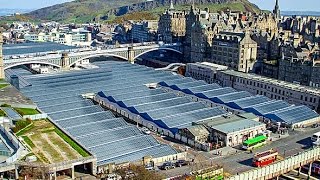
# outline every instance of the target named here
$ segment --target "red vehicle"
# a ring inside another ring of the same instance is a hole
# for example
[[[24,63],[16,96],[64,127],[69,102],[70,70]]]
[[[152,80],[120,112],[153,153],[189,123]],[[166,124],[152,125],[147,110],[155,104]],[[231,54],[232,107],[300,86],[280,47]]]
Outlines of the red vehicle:
[[[278,152],[272,149],[264,152],[256,153],[253,158],[253,165],[257,167],[260,167],[265,166],[274,162],[275,161],[276,161],[278,154]]]

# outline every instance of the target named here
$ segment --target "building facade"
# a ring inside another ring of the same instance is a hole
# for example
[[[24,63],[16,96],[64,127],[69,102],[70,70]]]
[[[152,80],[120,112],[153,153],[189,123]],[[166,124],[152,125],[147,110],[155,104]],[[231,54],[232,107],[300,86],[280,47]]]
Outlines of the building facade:
[[[248,31],[244,33],[239,33],[223,32],[218,34],[213,38],[212,53],[212,62],[230,67],[232,69],[243,72],[251,72],[253,69],[257,59],[257,43],[253,40],[252,40]]]
[[[194,78],[195,79],[199,80],[203,80],[207,82],[208,83],[213,83],[216,81],[216,77],[217,71],[225,70],[229,69],[227,68],[229,67],[220,65],[207,62],[201,62],[196,63],[188,63],[186,67],[186,71],[185,76]]]
[[[266,124],[260,122],[258,117],[250,113],[242,113],[244,114],[233,115],[229,115],[213,118],[209,120],[197,123],[197,124],[201,124],[208,128],[210,134],[210,138],[209,136],[211,142],[219,147],[229,146],[231,147],[235,146],[240,145],[246,140],[255,137],[256,135],[264,133],[266,130]]]
[[[186,29],[186,18],[187,12],[185,11],[181,11],[167,10],[165,13],[160,16],[159,23],[158,31],[159,39],[165,42],[166,43],[179,42],[183,40],[185,35]]]
[[[157,40],[156,33],[158,29],[158,22],[156,21],[144,21],[142,22],[133,24],[132,27],[131,32],[132,40],[135,42],[147,42]]]
[[[264,77],[253,74],[249,74],[228,70],[224,71],[219,71],[217,75],[217,79],[220,85],[224,86],[228,86],[238,90],[244,90],[257,95],[262,95],[272,99],[280,100],[284,100],[291,104],[301,105],[305,105],[314,110],[320,113],[320,91],[315,88],[304,86],[275,79],[269,78]]]

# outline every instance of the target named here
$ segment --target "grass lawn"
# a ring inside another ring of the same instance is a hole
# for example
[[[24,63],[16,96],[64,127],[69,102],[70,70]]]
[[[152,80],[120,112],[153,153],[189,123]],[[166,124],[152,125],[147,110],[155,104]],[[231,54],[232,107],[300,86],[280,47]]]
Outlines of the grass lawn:
[[[1,89],[8,86],[10,84],[0,84],[0,89]]]
[[[74,149],[82,156],[85,157],[89,156],[88,151],[87,153],[84,149],[71,139],[65,134],[57,128],[56,127],[55,132],[65,141]]]
[[[47,133],[51,142],[55,145],[59,147],[66,155],[70,160],[75,159],[77,159],[77,156],[74,154],[78,152],[72,151],[74,149],[71,149],[69,145],[62,140],[64,139],[61,139],[59,135],[55,134],[57,133],[53,131]]]
[[[23,135],[29,131],[34,127],[34,124],[33,123],[29,125],[23,129],[21,129],[18,133],[17,131],[16,136],[19,136]]]
[[[22,137],[24,141],[25,142],[32,148],[36,147],[35,146],[28,136],[22,136]]]
[[[0,117],[6,116],[6,115],[1,109],[0,112]]]
[[[23,116],[24,115],[32,115],[39,114],[39,113],[36,109],[22,108],[14,108],[19,114]]]

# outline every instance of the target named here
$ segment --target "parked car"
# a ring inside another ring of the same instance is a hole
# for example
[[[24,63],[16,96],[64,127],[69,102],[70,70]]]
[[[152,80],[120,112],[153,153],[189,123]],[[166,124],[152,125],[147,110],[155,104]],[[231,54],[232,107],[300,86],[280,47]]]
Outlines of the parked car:
[[[184,166],[189,165],[189,162],[185,160],[177,160],[175,164],[176,167],[180,167]]]
[[[160,166],[160,169],[165,170],[171,169],[175,168],[175,167],[174,163],[170,162],[165,162],[165,164],[164,162],[162,166]]]
[[[141,131],[145,134],[149,135],[151,132],[148,128],[144,127],[140,129],[142,130]]]
[[[146,170],[151,171],[155,170],[153,166],[145,166],[145,168]]]

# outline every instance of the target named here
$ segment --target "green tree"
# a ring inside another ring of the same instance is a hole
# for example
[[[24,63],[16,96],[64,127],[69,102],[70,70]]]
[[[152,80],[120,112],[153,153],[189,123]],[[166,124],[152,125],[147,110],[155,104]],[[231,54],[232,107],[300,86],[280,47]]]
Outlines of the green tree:
[[[152,180],[162,180],[164,177],[161,175],[153,171],[150,171],[144,168],[144,166],[142,166],[130,164],[131,165],[127,168],[116,169],[116,173],[122,177],[122,179],[139,180],[150,180],[150,177],[152,177]],[[131,176],[128,178],[127,176],[126,178],[127,172],[131,172]]]

